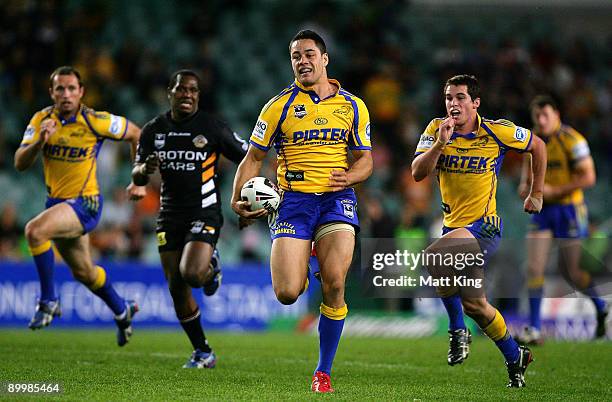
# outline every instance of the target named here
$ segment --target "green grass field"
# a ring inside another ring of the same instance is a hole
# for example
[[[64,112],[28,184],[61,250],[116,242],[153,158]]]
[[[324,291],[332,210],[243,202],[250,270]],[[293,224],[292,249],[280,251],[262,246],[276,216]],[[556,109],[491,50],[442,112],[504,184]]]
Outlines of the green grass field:
[[[25,329],[0,330],[0,382],[60,382],[63,388],[61,400],[191,400],[199,399],[234,400],[299,400],[317,398],[331,398],[339,400],[481,400],[489,402],[499,400],[612,401],[612,343],[572,343],[550,342],[534,351],[536,360],[530,367],[526,376],[528,387],[523,389],[505,389],[507,374],[500,354],[491,342],[481,337],[475,338],[469,359],[461,366],[449,367],[445,360],[447,341],[441,337],[424,339],[344,338],[340,345],[332,378],[336,392],[332,395],[312,395],[309,390],[310,377],[317,361],[317,337],[287,333],[263,333],[243,334],[215,332],[209,334],[210,342],[219,356],[217,368],[210,370],[186,370],[180,368],[190,354],[187,338],[182,333],[145,330],[138,330],[129,345],[121,349],[114,344],[114,334],[111,329],[89,330],[63,330],[52,328],[36,332]],[[0,395],[0,400],[16,400],[5,393]],[[22,397],[41,401],[41,394]]]

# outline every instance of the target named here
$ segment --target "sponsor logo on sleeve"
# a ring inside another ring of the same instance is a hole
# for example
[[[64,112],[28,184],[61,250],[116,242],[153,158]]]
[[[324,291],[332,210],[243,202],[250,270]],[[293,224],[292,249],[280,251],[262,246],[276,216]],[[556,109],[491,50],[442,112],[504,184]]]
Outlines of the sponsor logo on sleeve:
[[[421,137],[419,142],[417,148],[422,149],[427,149],[432,147],[435,140],[435,137],[427,134],[423,134]]]
[[[111,113],[110,118],[110,123],[109,132],[114,135],[118,135],[123,132],[122,131],[123,126],[122,121],[122,117],[113,115]]]
[[[26,141],[31,140],[33,137],[35,132],[35,128],[33,126],[29,125],[26,129],[23,136],[23,140]]]
[[[365,133],[367,140],[370,140],[370,124],[369,122],[366,126],[365,131]]]
[[[263,141],[268,127],[268,123],[262,119],[258,119],[258,120],[253,130],[252,135],[255,138]]]
[[[526,139],[528,135],[528,133],[527,129],[517,126],[516,127],[514,137],[517,141],[524,142]]]
[[[590,155],[590,151],[587,143],[583,141],[581,141],[573,146],[572,149],[572,155],[573,159],[580,159]]]

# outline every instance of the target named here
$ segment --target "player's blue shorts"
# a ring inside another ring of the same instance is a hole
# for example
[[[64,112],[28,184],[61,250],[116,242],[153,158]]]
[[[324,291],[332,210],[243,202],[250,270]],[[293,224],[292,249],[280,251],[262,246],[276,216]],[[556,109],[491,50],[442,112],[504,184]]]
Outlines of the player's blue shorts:
[[[65,202],[72,207],[83,227],[83,234],[90,232],[96,227],[100,219],[103,205],[103,199],[102,195],[94,195],[90,196],[84,196],[68,199],[47,197],[46,206],[47,209],[59,203]]]
[[[357,202],[354,190],[351,188],[340,191],[323,193],[306,193],[290,191],[285,191],[278,209],[278,215],[270,228],[272,240],[279,237],[289,237],[308,240],[314,240],[315,231],[321,225],[332,222],[345,222],[355,227],[357,233],[359,229],[359,223],[357,215]]]
[[[503,229],[503,223],[500,217],[494,216],[487,216],[463,227],[466,229],[476,238],[480,246],[481,250],[485,255],[485,260],[491,257],[499,247],[500,242]],[[442,232],[443,235],[457,228],[452,228],[444,226]]]
[[[588,214],[586,204],[565,204],[549,204],[544,205],[540,213],[532,215],[529,227],[529,231],[538,231],[549,230],[553,232],[553,237],[558,238],[584,238],[588,237]]]

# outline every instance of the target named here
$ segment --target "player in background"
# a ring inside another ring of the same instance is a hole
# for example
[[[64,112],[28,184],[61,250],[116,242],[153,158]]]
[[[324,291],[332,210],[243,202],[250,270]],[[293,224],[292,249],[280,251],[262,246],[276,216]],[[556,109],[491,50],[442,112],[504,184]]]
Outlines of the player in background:
[[[167,91],[170,110],[154,118],[143,127],[132,176],[135,184],[146,185],[150,176],[159,168],[162,181],[160,213],[157,222],[157,234],[159,254],[179,322],[190,340],[194,350],[184,368],[214,368],[217,359],[209,345],[201,325],[200,310],[192,294],[192,288],[202,288],[205,295],[209,296],[215,293],[221,282],[221,271],[219,255],[215,248],[223,221],[218,183],[217,168],[221,154],[238,164],[244,156],[249,145],[223,122],[199,110],[201,80],[193,70],[179,70],[171,76]]]
[[[25,228],[25,235],[40,278],[41,294],[35,314],[29,324],[30,329],[38,329],[50,324],[54,317],[61,315],[60,301],[54,287],[54,253],[51,242],[52,240],[75,278],[103,300],[113,312],[118,329],[117,340],[119,346],[125,345],[132,333],[131,320],[139,308],[133,300],[126,300],[118,295],[102,267],[93,264],[90,253],[88,233],[94,229],[100,219],[103,203],[96,176],[96,158],[104,140],[129,141],[134,155],[140,134],[140,128],[123,117],[93,110],[81,103],[85,90],[78,71],[68,65],[57,68],[51,75],[49,93],[54,104],[34,114],[27,127],[20,147],[15,154],[15,166],[18,171],[26,170],[33,165],[39,154],[42,154],[45,181],[48,193],[45,210],[28,222]],[[131,198],[138,199],[145,195],[145,188],[129,184],[128,189]]]
[[[608,314],[608,307],[596,292],[590,274],[580,268],[580,262],[582,239],[588,237],[587,207],[584,200],[583,189],[594,186],[596,179],[595,168],[586,139],[577,131],[561,122],[559,109],[554,99],[550,96],[540,95],[533,100],[530,107],[536,134],[545,141],[548,158],[544,189],[544,204],[540,213],[532,216],[527,239],[528,265],[529,324],[517,338],[520,342],[533,345],[542,344],[540,309],[543,292],[544,274],[553,239],[559,239],[559,268],[564,277],[568,278],[579,290],[593,301],[596,311],[597,324],[595,338],[604,337],[606,333],[606,318]],[[524,160],[522,178],[519,192],[523,198],[532,182],[529,173],[530,160],[527,156]]]
[[[241,217],[251,219],[266,215],[266,210],[249,211],[249,203],[240,199],[240,191],[246,181],[258,175],[267,152],[273,145],[276,149],[278,164],[277,179],[283,195],[276,217],[271,223],[272,247],[270,264],[274,290],[279,301],[287,305],[295,302],[307,284],[307,268],[313,240],[319,263],[323,300],[320,306],[319,334],[320,344],[319,362],[312,379],[311,389],[315,392],[333,392],[330,377],[332,365],[348,310],[344,297],[345,278],[352,260],[355,243],[355,233],[359,228],[356,206],[357,202],[353,186],[367,179],[372,171],[369,113],[362,100],[342,89],[338,81],[328,78],[327,69],[329,58],[324,41],[316,32],[305,30],[296,34],[288,45],[295,81],[264,106],[251,136],[249,150],[236,172],[231,208]],[[349,168],[348,149],[355,160]]]
[[[533,186],[524,200],[524,210],[529,213],[537,213],[541,209],[544,176],[546,167],[546,156],[544,143],[529,130],[519,127],[507,120],[490,120],[481,117],[477,112],[481,102],[479,85],[475,76],[459,75],[449,79],[443,87],[447,117],[433,119],[422,134],[412,166],[412,172],[416,181],[422,180],[436,169],[441,193],[444,216],[443,236],[428,247],[426,251],[432,256],[458,253],[490,256],[498,247],[502,232],[502,220],[496,213],[496,188],[504,153],[510,150],[532,153],[533,157]],[[505,322],[500,312],[488,303],[483,289],[475,292],[473,288],[454,286],[450,286],[439,286],[437,290],[449,315],[450,345],[448,355],[448,365],[462,363],[468,356],[471,337],[463,318],[463,311],[476,322],[487,336],[493,340],[504,356],[509,376],[508,387],[525,387],[524,373],[532,358],[531,350],[517,344],[507,329]],[[462,273],[454,268],[431,262],[427,267],[433,277],[452,276]],[[476,278],[484,278],[483,264],[463,272]]]

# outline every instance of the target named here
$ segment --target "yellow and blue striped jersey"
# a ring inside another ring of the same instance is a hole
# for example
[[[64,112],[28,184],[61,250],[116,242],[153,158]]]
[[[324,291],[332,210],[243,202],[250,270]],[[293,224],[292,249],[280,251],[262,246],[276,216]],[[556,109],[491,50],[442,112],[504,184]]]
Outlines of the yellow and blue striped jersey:
[[[509,150],[524,151],[529,148],[532,138],[532,131],[521,127],[507,120],[490,120],[478,116],[478,128],[475,132],[465,135],[453,133],[437,162],[437,170],[444,214],[444,225],[452,228],[463,227],[482,218],[492,222],[498,221],[496,207],[496,193],[498,176],[505,153]],[[436,118],[431,121],[422,135],[416,150],[417,155],[425,152],[432,147],[438,137],[439,127],[444,118]]]
[[[550,137],[541,136],[546,144],[547,156],[547,169],[545,177],[545,183],[554,186],[564,185],[572,181],[572,176],[574,165],[579,161],[590,156],[590,150],[587,142],[584,136],[570,126],[560,125],[557,131]],[[559,199],[558,204],[582,204],[584,200],[583,190],[577,189],[560,200]]]
[[[66,199],[81,196],[99,195],[99,189],[96,174],[96,159],[104,139],[121,140],[126,135],[128,123],[125,117],[113,115],[107,112],[98,112],[82,105],[75,117],[69,120],[64,120],[58,115],[53,106],[48,107],[34,114],[25,131],[21,146],[25,146],[39,141],[41,123],[48,118],[56,121],[57,130],[43,147],[43,164],[45,181],[49,197]]]
[[[278,184],[283,190],[309,193],[330,192],[329,178],[332,170],[348,169],[348,150],[371,150],[369,113],[363,101],[359,98],[342,89],[338,81],[329,79],[330,83],[338,87],[338,92],[325,99],[320,99],[314,91],[309,90],[296,81],[267,103],[262,110],[250,138],[250,143],[257,148],[267,151],[274,145],[277,152],[278,167],[277,172]]]

